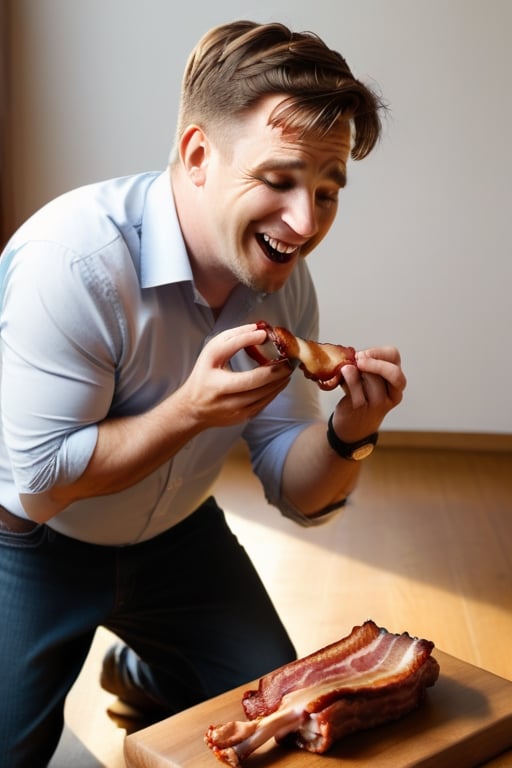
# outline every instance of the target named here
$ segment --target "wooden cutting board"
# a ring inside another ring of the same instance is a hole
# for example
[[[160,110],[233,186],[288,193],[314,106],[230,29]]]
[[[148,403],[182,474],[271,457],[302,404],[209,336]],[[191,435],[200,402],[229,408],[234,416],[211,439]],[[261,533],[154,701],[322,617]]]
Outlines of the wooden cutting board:
[[[457,659],[436,649],[434,655],[440,663],[441,673],[436,685],[428,690],[427,697],[419,709],[399,721],[341,739],[326,755],[316,755],[299,750],[289,750],[279,746],[272,740],[243,762],[249,768],[325,768],[342,763],[343,768],[360,768],[369,764],[379,768],[472,768],[512,747],[512,682]],[[208,725],[245,718],[240,702],[244,691],[253,686],[249,684],[210,700],[127,737],[125,741],[125,757],[128,768],[217,768],[221,765],[202,741]]]

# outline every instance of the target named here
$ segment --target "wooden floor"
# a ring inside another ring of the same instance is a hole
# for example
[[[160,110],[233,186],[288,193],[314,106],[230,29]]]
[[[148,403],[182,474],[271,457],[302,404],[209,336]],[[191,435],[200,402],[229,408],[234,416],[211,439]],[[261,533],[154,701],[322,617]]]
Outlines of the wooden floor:
[[[432,639],[438,648],[512,681],[512,453],[502,453],[381,447],[365,465],[362,479],[343,515],[328,525],[305,530],[284,519],[268,505],[243,453],[236,453],[223,472],[215,495],[228,514],[230,523],[255,562],[294,641],[300,656],[348,634],[352,627],[370,617],[393,632],[406,632]],[[113,638],[100,629],[80,678],[68,698],[65,733],[50,768],[122,768],[123,731],[117,729],[104,713],[111,696],[101,691],[97,683],[102,654]]]

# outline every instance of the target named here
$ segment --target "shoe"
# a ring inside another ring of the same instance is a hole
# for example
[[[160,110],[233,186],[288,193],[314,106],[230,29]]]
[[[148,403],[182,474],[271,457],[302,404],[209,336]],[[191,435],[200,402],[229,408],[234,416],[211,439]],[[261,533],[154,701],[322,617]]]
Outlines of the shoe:
[[[107,708],[107,712],[119,727],[124,727],[129,733],[157,722],[169,716],[170,712],[141,687],[134,682],[128,669],[126,657],[129,649],[126,645],[119,643],[112,646],[106,653],[103,660],[100,678],[100,684],[103,689],[117,697],[118,701]]]

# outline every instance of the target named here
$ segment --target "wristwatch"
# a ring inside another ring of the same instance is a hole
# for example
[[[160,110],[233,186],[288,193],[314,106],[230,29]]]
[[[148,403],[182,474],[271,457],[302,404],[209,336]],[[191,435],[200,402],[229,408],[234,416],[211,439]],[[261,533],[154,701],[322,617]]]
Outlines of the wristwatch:
[[[330,447],[341,457],[348,460],[359,461],[368,457],[373,451],[377,443],[378,437],[378,433],[376,432],[358,441],[350,443],[342,441],[336,434],[333,425],[333,415],[331,415],[328,422],[327,437]]]

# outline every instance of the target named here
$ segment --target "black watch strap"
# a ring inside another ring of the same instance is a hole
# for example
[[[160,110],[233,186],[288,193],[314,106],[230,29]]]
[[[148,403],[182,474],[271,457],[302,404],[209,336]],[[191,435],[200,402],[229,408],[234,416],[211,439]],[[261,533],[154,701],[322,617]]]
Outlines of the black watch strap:
[[[378,440],[378,431],[358,441],[350,443],[342,441],[337,435],[333,426],[333,414],[331,414],[328,422],[327,437],[330,447],[341,457],[348,460],[359,461],[367,457],[373,452]]]

